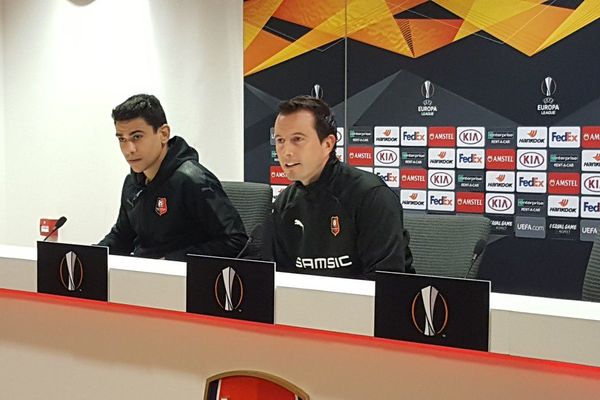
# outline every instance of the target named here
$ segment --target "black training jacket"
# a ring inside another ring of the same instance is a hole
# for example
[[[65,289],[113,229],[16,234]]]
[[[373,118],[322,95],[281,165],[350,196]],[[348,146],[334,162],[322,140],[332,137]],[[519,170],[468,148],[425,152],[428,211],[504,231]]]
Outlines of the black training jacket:
[[[269,232],[271,248],[265,253],[277,263],[277,271],[304,273],[349,278],[362,278],[373,279],[375,270],[414,272],[412,265],[412,255],[408,247],[408,236],[403,226],[403,213],[398,196],[376,175],[346,165],[333,158],[326,165],[319,179],[307,187],[297,181],[287,187],[275,200]]]
[[[168,141],[168,151],[154,179],[146,186],[144,173],[137,174],[132,171],[125,179],[122,191],[121,204],[117,222],[99,245],[108,246],[111,254],[170,259],[183,261],[187,253],[233,257],[242,249],[247,239],[244,227],[239,214],[225,194],[219,181],[212,173],[198,162],[198,153],[180,137],[174,137]]]

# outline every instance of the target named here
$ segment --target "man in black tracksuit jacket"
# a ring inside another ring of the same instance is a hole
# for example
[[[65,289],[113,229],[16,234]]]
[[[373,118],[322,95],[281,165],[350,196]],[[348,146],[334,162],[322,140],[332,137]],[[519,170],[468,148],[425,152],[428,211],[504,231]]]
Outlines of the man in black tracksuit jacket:
[[[270,233],[272,237],[268,251],[276,262],[278,271],[306,273],[348,278],[362,278],[373,279],[375,270],[415,272],[412,266],[412,257],[408,244],[408,236],[403,226],[402,209],[398,196],[376,175],[346,165],[338,161],[335,155],[336,129],[330,109],[323,101],[306,96],[300,96],[280,104],[275,127],[276,149],[281,167],[292,182],[276,199],[273,209]]]
[[[129,255],[184,261],[187,253],[235,257],[246,243],[247,237],[240,216],[225,194],[218,179],[198,162],[198,153],[180,137],[169,138],[170,132],[160,102],[152,95],[135,95],[113,110],[113,117],[122,152],[131,167],[131,172],[126,178],[122,189],[121,204],[117,222],[99,245],[108,246],[111,254]]]

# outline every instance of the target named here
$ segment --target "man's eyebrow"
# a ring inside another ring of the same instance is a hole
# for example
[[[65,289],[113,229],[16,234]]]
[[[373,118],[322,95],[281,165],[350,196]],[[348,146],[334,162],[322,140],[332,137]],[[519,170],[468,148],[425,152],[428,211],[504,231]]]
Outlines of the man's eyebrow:
[[[145,133],[141,130],[135,130],[135,131],[128,133],[127,136],[130,136],[137,133]],[[116,132],[115,136],[119,137],[120,136],[125,136],[125,135],[119,132]]]

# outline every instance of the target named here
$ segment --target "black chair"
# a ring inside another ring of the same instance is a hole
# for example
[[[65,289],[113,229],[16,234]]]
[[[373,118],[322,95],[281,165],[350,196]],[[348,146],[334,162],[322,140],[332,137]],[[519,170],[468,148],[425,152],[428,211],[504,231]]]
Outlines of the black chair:
[[[600,302],[600,236],[597,236],[593,244],[586,270],[583,283],[582,294],[582,300],[587,301]]]
[[[471,267],[474,251],[478,242],[485,243],[489,235],[491,223],[489,219],[481,215],[467,215],[463,214],[451,215],[412,213],[404,212],[404,225],[410,235],[410,247],[413,257],[413,266],[418,274],[463,278],[464,277],[475,278],[478,272],[481,255]]]
[[[223,188],[233,205],[238,211],[242,220],[247,233],[251,237],[251,241],[241,257],[256,259],[260,258],[262,243],[262,225],[268,215],[270,215],[272,207],[272,189],[270,185],[261,183],[221,181]]]

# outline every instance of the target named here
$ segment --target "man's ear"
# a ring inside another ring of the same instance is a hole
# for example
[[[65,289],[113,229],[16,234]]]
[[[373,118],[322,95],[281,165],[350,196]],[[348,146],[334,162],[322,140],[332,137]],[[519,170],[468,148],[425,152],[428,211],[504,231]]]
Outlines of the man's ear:
[[[167,124],[163,124],[160,128],[159,126],[158,133],[160,134],[161,138],[161,143],[166,144],[170,138],[170,126]]]
[[[336,146],[337,139],[336,135],[330,134],[325,138],[323,142],[326,146],[326,148],[329,152],[330,151]]]

